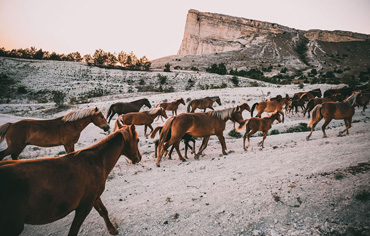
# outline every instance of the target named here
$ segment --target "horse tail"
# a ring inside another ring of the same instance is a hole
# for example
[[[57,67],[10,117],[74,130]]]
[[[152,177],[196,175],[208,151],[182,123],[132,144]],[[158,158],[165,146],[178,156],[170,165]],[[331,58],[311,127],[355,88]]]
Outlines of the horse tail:
[[[303,112],[303,115],[304,117],[306,113],[311,106],[312,108],[312,106],[314,102],[312,99],[310,100],[309,101],[306,106]],[[308,115],[309,117],[309,114]]]
[[[190,108],[192,104],[192,102],[191,100],[188,104],[187,109],[188,114],[190,112]]]
[[[163,128],[163,126],[158,126],[151,132],[151,136],[149,136],[153,139],[158,131],[161,132]]]
[[[168,119],[164,125],[160,134],[158,146],[159,148],[159,156],[160,158],[163,154],[165,150],[164,149],[164,143],[168,140],[167,136],[168,136],[171,130],[172,124],[176,117],[172,117]]]
[[[9,122],[7,123],[3,124],[5,125],[0,126],[0,144],[4,139],[6,134],[9,128],[9,127],[13,124]]]
[[[109,107],[106,118],[108,119],[109,117],[113,112],[113,108],[115,104],[113,104]],[[108,121],[109,124],[110,120],[110,118]]]
[[[258,107],[258,103],[257,103],[253,104],[253,105],[251,109],[251,117],[253,117],[253,112],[256,107],[257,105]]]
[[[314,109],[312,111],[311,119],[307,126],[308,127],[309,127],[313,124],[321,120],[322,118],[321,110],[322,106],[322,104],[317,104],[319,105],[316,105]]]
[[[246,119],[243,125],[239,125],[236,130],[239,132],[243,130],[249,123],[249,119]]]

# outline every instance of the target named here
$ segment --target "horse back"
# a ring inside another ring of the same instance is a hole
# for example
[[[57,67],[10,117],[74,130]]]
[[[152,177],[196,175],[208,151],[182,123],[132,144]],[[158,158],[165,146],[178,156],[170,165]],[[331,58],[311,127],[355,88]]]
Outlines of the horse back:
[[[325,102],[322,104],[321,113],[324,117],[328,117],[334,119],[343,119],[352,117],[354,113],[354,108],[352,107],[348,104],[341,102]]]

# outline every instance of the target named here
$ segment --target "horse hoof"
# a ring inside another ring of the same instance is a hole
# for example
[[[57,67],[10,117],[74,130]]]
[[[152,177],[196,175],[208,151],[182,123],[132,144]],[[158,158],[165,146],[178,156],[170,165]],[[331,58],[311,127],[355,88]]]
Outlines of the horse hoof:
[[[198,154],[194,156],[194,159],[197,160],[199,159],[199,155]]]
[[[310,136],[309,138],[307,135],[306,140],[307,141],[309,141]]]
[[[160,167],[160,164],[156,164],[157,167]]]
[[[118,234],[118,232],[117,228],[114,227],[114,228],[109,229],[109,234],[114,235]]]

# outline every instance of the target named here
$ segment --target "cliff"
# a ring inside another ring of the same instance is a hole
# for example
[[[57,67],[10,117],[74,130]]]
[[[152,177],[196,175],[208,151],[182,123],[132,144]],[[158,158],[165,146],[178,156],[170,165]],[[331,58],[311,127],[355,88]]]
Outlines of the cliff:
[[[269,36],[274,35],[288,34],[295,35],[301,35],[312,41],[339,42],[358,41],[365,41],[370,39],[369,35],[343,31],[332,31],[312,30],[306,31],[298,30],[284,26],[278,24],[249,19],[218,14],[201,12],[191,9],[188,13],[185,27],[184,36],[179,50],[177,55],[200,55],[238,50],[249,47],[255,44]]]

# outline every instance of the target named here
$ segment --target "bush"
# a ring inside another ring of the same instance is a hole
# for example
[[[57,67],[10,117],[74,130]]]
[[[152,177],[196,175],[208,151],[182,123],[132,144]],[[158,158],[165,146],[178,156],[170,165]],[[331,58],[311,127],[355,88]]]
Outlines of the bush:
[[[236,129],[232,129],[234,130],[229,131],[228,135],[235,138],[241,138],[242,137],[241,133],[237,132]]]
[[[270,135],[276,135],[280,134],[279,130],[275,129],[274,129],[270,131]]]
[[[163,85],[164,84],[165,84],[167,80],[167,76],[162,76],[161,74],[157,74],[159,84]]]
[[[230,80],[236,88],[237,87],[239,86],[239,78],[237,76],[233,76]]]
[[[17,88],[18,93],[22,94],[26,94],[27,92],[27,90],[25,86],[21,86]]]
[[[165,67],[164,72],[171,72],[170,67],[171,66],[168,62],[166,65],[165,63]]]
[[[301,132],[311,131],[310,130],[312,129],[308,127],[307,128],[307,123],[304,123],[302,122],[300,123],[296,126],[291,127],[286,130],[285,133]]]
[[[250,83],[250,87],[259,87],[259,86],[258,82],[254,81],[255,82]]]
[[[198,71],[200,70],[196,67],[192,66],[190,69],[193,71]]]
[[[53,99],[53,100],[56,104],[58,107],[63,106],[64,101],[66,94],[60,91],[52,91]]]

